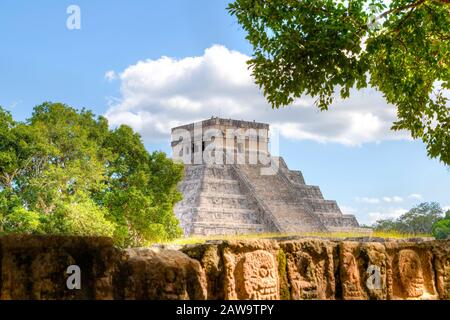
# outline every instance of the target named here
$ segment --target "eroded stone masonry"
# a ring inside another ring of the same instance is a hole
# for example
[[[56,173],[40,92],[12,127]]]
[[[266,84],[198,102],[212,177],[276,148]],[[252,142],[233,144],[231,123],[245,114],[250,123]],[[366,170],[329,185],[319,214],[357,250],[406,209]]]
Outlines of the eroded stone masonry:
[[[289,170],[283,158],[270,156],[268,143],[269,125],[261,123],[213,118],[204,121],[174,128],[172,132],[173,159],[185,162],[185,177],[179,187],[184,196],[182,201],[177,204],[175,212],[186,235],[207,235],[248,234],[273,232],[290,233],[316,231],[353,231],[365,232],[369,230],[360,228],[354,215],[343,215],[336,201],[325,200],[318,186],[307,185],[300,171]]]
[[[294,300],[313,299],[364,299],[450,299],[450,241],[395,241],[367,242],[371,239],[356,239],[349,241],[314,239],[281,239],[245,241],[222,241],[186,246],[171,250],[160,247],[122,250],[114,247],[110,239],[79,237],[50,237],[10,236],[0,238],[0,299],[202,299],[242,300],[251,299],[290,299]],[[77,265],[81,271],[81,290],[70,290],[67,286],[68,275],[67,267]]]

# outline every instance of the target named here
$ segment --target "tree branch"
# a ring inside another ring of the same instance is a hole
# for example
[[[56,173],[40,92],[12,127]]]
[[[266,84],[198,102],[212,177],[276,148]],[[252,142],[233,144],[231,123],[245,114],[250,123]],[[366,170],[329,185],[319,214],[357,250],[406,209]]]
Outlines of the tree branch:
[[[390,14],[416,7],[425,2],[427,0],[417,0],[417,1],[405,6],[391,9],[383,13],[376,18],[379,19],[380,19],[385,17]],[[450,3],[450,0],[439,0],[445,3]]]
[[[409,19],[412,14],[414,10],[414,7],[412,7],[406,15],[406,16],[403,17],[398,24],[394,31],[394,32],[398,33],[400,31],[401,27],[404,23],[405,21]]]

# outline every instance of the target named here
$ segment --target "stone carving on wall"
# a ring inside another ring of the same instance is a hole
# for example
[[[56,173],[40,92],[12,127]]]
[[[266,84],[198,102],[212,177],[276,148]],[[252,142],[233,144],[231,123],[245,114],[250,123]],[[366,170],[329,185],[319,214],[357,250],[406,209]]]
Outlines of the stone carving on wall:
[[[413,248],[406,246],[400,246],[393,250],[389,248],[391,261],[390,266],[391,270],[390,274],[392,277],[388,283],[390,296],[389,294],[389,299],[433,299],[438,296],[435,284],[436,280],[433,263],[433,256],[431,252],[419,248]]]
[[[266,251],[259,250],[254,252],[245,253],[242,259],[238,262],[235,273],[237,286],[236,287],[238,299],[253,300],[273,300],[278,298],[278,278],[276,266],[273,256]]]
[[[292,288],[292,298],[296,300],[299,299],[319,299],[319,297],[323,291],[318,282],[318,278],[315,267],[313,262],[312,257],[305,253],[299,252],[292,255],[291,254],[288,260],[288,274],[290,275]]]
[[[167,250],[159,252],[149,249],[130,249],[128,252],[129,257],[127,262],[122,271],[125,281],[123,294],[125,299],[160,299],[165,300],[206,299],[206,281],[203,270],[198,262],[186,256],[180,252]]]
[[[439,293],[439,297],[442,299],[449,299],[450,301],[450,258],[446,257],[441,257],[435,260],[435,267],[437,278],[437,289]]]
[[[342,242],[340,245],[340,277],[342,292],[342,298],[347,300],[362,299],[386,299],[388,295],[387,284],[389,280],[388,275],[389,270],[388,265],[388,258],[384,246],[379,243],[368,243]]]
[[[333,253],[334,246],[330,243],[323,244],[323,242],[307,240],[307,241],[284,243],[281,247],[286,251],[287,269],[287,275],[291,285],[291,298],[296,300],[313,299],[333,299],[335,294],[334,262]]]
[[[364,299],[450,299],[450,241],[427,241],[423,242],[403,241],[370,242],[358,241],[332,241],[316,239],[217,241],[184,247],[182,251],[165,249],[163,245],[152,248],[122,250],[114,247],[110,239],[89,237],[7,236],[0,238],[0,299],[197,299]],[[68,265],[78,265],[81,270],[81,290],[69,290],[66,285]],[[378,272],[379,278],[373,281],[374,271]]]
[[[89,237],[74,237],[13,235],[0,238],[0,300],[17,299],[21,300],[88,299],[113,299],[112,275],[114,271],[116,261],[120,255],[119,250],[113,247],[110,239]],[[68,277],[67,268],[72,265],[78,265],[81,270],[81,290],[69,290],[66,283]]]
[[[366,298],[371,299],[386,300],[388,295],[387,287],[388,279],[388,257],[384,246],[380,243],[364,243],[359,245],[359,257],[362,268],[363,276],[362,287],[365,294]]]
[[[279,300],[279,282],[278,267],[275,255],[278,245],[272,242],[263,240],[251,241],[249,246],[242,251],[239,241],[230,241],[224,250],[225,280],[226,299],[235,300],[235,299],[244,300]]]
[[[445,259],[444,268],[443,285],[443,292],[442,297],[450,300],[450,258],[446,258],[448,259]]]
[[[413,298],[417,298],[422,296],[424,292],[424,280],[421,263],[420,259],[417,253],[412,250],[403,250],[399,252],[398,263],[400,281],[406,297]]]
[[[342,286],[342,292],[343,298],[347,300],[358,299],[363,299],[363,294],[361,284],[361,276],[356,259],[352,253],[348,252],[344,252],[341,257],[342,257],[341,266],[341,273],[340,271]]]

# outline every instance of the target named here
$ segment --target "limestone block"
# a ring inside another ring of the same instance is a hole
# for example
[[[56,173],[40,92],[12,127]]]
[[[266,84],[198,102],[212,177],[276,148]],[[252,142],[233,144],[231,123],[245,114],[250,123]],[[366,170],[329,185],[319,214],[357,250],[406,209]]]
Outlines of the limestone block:
[[[0,237],[0,299],[217,299],[359,299],[450,299],[450,241],[400,240],[378,239],[368,237],[351,239],[347,241],[292,237],[267,240],[213,241],[205,244],[186,246],[179,251],[163,249],[167,246],[122,250],[114,247],[110,239],[89,237],[22,236]],[[67,268],[72,265],[78,265],[81,271],[81,290],[70,290],[67,286]],[[214,230],[225,231],[225,226],[213,225],[207,232]]]
[[[276,258],[279,247],[275,241],[264,240],[246,241],[247,242],[233,241],[225,242],[223,253],[225,277],[225,299],[232,300],[278,300],[280,296],[279,286],[278,263]]]
[[[420,244],[391,242],[393,243],[386,243],[386,250],[389,256],[388,271],[388,299],[436,299],[438,295],[435,283],[436,283],[433,259],[434,261],[433,251],[430,243]]]
[[[149,299],[172,300],[187,300],[192,299],[199,300],[206,299],[206,278],[199,262],[190,258],[181,252],[172,250],[160,250],[145,248],[141,249],[131,249],[127,250],[127,260],[122,264],[119,279],[123,291],[119,293],[119,297],[126,299],[130,299],[145,300]]]
[[[388,257],[382,243],[369,243],[347,242],[345,241],[340,243],[339,250],[339,256],[340,268],[339,273],[341,286],[342,298],[346,300],[387,299],[388,295]]]
[[[437,289],[440,299],[445,299],[450,300],[450,239],[445,241],[435,242],[433,244],[433,251],[435,259],[435,263],[434,267],[436,272],[436,283]]]
[[[190,257],[199,261],[205,273],[207,286],[207,300],[225,300],[224,270],[224,266],[221,251],[221,246],[218,244],[204,244],[200,245],[188,245],[180,250]]]
[[[329,299],[334,299],[336,291],[335,270],[335,261],[337,253],[337,245],[328,241],[306,239],[303,240],[283,242],[279,244],[286,256],[287,264],[287,275],[290,286],[292,300]]]
[[[82,299],[113,299],[113,275],[117,267],[116,262],[120,257],[120,250],[113,248],[111,239],[106,238],[82,237],[34,236],[7,236],[0,238],[1,282],[0,299],[6,300],[11,299],[17,300],[30,299],[37,300]],[[70,265],[78,265],[81,271],[81,290],[69,290],[67,286],[68,275],[67,270]]]

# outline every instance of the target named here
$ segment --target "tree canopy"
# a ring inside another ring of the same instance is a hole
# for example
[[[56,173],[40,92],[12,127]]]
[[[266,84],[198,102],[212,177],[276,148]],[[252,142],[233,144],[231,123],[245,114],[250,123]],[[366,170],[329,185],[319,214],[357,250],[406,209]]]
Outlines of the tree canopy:
[[[450,73],[450,0],[236,0],[228,6],[230,14],[236,16],[239,23],[247,33],[247,37],[254,50],[254,56],[249,62],[257,84],[262,88],[265,96],[274,108],[287,105],[303,95],[317,97],[316,104],[323,111],[331,106],[336,93],[343,98],[349,98],[351,88],[361,89],[370,86],[381,92],[387,102],[397,107],[397,121],[392,125],[393,130],[408,129],[414,139],[421,138],[426,145],[429,156],[450,165],[450,110],[449,105]]]
[[[396,220],[391,219],[381,220],[377,221],[374,226],[374,229],[378,231],[395,231],[406,234],[432,234],[435,224],[440,221],[443,217],[444,212],[438,203],[434,202],[429,203],[425,202],[418,205],[402,215]]]
[[[172,162],[162,152],[147,153],[139,135],[129,127],[123,125],[115,129],[109,129],[107,120],[103,117],[97,117],[87,109],[79,111],[66,105],[57,103],[45,103],[34,108],[31,118],[24,122],[16,122],[9,113],[0,107],[0,234],[17,233],[44,234],[91,235],[111,236],[120,246],[137,246],[153,241],[172,239],[181,235],[181,230],[173,213],[173,205],[182,198],[176,187],[182,178],[183,166]]]

